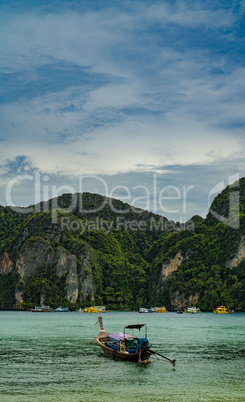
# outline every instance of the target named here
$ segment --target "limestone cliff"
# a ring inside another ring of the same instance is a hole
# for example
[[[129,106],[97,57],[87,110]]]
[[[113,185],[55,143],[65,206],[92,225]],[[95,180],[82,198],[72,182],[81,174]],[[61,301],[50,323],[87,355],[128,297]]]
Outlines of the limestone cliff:
[[[66,277],[66,299],[72,303],[76,303],[78,296],[78,285],[77,264],[77,260],[76,256],[71,254],[66,250],[61,247],[58,247],[54,262],[56,267],[56,273],[60,279],[64,274]]]
[[[33,276],[37,275],[38,271],[42,268],[46,267],[46,263],[48,254],[50,247],[48,242],[39,237],[35,237],[28,240],[21,249],[17,256],[16,265],[16,269],[20,280],[25,281],[26,278],[31,275]]]
[[[172,307],[175,311],[176,310],[182,309],[180,310],[186,309],[189,307],[196,306],[196,305],[198,301],[198,297],[199,297],[197,293],[194,294],[189,296],[190,297],[186,298],[185,295],[179,293],[179,291],[177,291],[170,294],[170,298]]]
[[[31,287],[35,281],[39,283],[38,292],[39,296],[39,300],[35,299],[38,304],[42,305],[50,301],[50,280],[58,283],[57,280],[65,281],[64,294],[64,298],[71,303],[81,302],[85,301],[89,295],[90,301],[94,299],[95,290],[93,282],[91,263],[93,255],[89,247],[85,248],[77,255],[71,253],[62,246],[54,248],[53,243],[53,237],[46,235],[46,239],[39,236],[28,237],[29,230],[26,227],[20,238],[25,240],[17,254],[15,264],[10,258],[6,250],[0,259],[0,274],[3,275],[14,271],[17,275],[15,291],[16,308],[21,310],[23,303],[28,302],[26,293],[27,289]]]
[[[165,264],[163,264],[162,271],[163,278],[165,279],[169,276],[173,274],[178,268],[181,264],[183,260],[183,257],[179,251],[173,259],[170,259],[169,263]]]
[[[28,284],[30,277],[35,277],[40,270],[46,270],[46,264],[48,255],[50,251],[50,247],[48,242],[39,237],[34,237],[25,242],[23,246],[17,255],[15,267],[18,277],[15,293],[16,301],[16,308],[21,310],[24,300],[24,292],[26,284]]]
[[[0,275],[6,274],[11,272],[13,267],[13,263],[10,258],[7,252],[5,250],[4,253],[1,259],[0,264]]]
[[[244,259],[245,259],[245,238],[244,235],[241,239],[241,241],[239,247],[235,256],[233,259],[227,262],[227,267],[231,269],[235,267]]]
[[[79,254],[80,265],[79,278],[79,285],[81,290],[80,292],[79,301],[82,302],[87,299],[90,298],[92,302],[94,300],[95,292],[95,287],[92,280],[92,263],[94,258],[93,255],[91,248],[87,246],[84,251],[84,252]]]

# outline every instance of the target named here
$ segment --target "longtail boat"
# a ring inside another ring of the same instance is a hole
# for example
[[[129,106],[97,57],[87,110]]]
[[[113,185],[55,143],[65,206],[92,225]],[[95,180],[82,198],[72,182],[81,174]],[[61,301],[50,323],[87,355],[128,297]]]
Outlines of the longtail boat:
[[[101,348],[105,354],[113,357],[114,359],[119,358],[129,361],[140,362],[148,363],[151,355],[156,355],[160,356],[169,361],[175,366],[175,360],[172,360],[152,350],[147,338],[147,329],[146,324],[139,324],[129,325],[125,326],[123,332],[109,333],[104,330],[103,326],[102,317],[98,317],[98,321],[100,326],[100,333],[95,339],[97,343]],[[125,332],[130,329],[136,329],[140,331],[144,326],[145,330],[145,337],[135,337]]]
[[[32,312],[52,312],[54,311],[52,307],[51,309],[49,306],[43,306],[39,307],[35,307],[34,309],[31,309]]]

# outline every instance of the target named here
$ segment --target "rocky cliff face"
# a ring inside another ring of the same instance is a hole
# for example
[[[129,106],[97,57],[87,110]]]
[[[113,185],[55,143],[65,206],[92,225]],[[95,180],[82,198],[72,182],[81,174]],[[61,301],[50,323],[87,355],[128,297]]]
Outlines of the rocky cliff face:
[[[21,310],[24,300],[23,294],[25,286],[30,276],[36,276],[39,270],[46,266],[47,257],[49,248],[49,244],[41,238],[32,238],[24,244],[17,256],[15,267],[18,276],[15,293],[16,301],[16,307]]]
[[[192,306],[195,306],[198,301],[198,294],[196,293],[192,295],[187,298],[182,293],[181,295],[179,291],[174,291],[176,292],[170,292],[169,296],[170,296],[171,305],[174,310],[183,309],[185,309]],[[167,278],[175,273],[181,265],[184,258],[181,254],[180,250],[175,256],[175,257],[170,259],[168,263],[164,263],[162,267],[162,280],[164,283]]]
[[[92,280],[92,274],[93,274],[91,265],[93,260],[93,254],[91,249],[88,245],[83,253],[79,254],[80,267],[79,274],[78,273],[80,292],[79,299],[80,303],[89,298],[93,301],[95,296],[95,287]]]
[[[245,259],[245,237],[243,236],[242,236],[240,244],[236,254],[235,257],[231,260],[227,262],[227,267],[231,269],[235,267],[244,259]]]
[[[11,272],[13,268],[13,262],[11,261],[9,256],[7,252],[5,251],[1,259],[0,264],[0,274],[6,274]]]
[[[41,238],[32,238],[26,242],[17,256],[16,265],[16,269],[18,274],[21,281],[25,282],[26,278],[31,275],[36,276],[39,270],[44,267],[47,269],[46,264],[48,253],[50,249],[49,243]]]
[[[61,247],[59,247],[56,254],[54,263],[55,263],[57,275],[60,279],[64,274],[66,277],[66,298],[72,303],[76,303],[78,296],[79,288],[78,279],[77,264],[77,260],[76,256],[69,253]]]
[[[188,308],[189,307],[196,306],[196,303],[197,305],[199,295],[196,293],[192,295],[191,295],[187,298],[186,299],[185,295],[181,294],[177,291],[176,292],[172,292],[170,295],[171,304],[174,310],[183,310]]]
[[[174,258],[169,260],[171,261],[167,264],[163,264],[162,271],[163,278],[165,279],[169,276],[173,274],[178,268],[181,264],[183,260],[183,255],[182,257],[181,252],[178,252]]]
[[[17,273],[17,277],[15,293],[16,303],[16,308],[21,310],[23,302],[26,302],[25,297],[25,289],[35,277],[40,278],[49,278],[51,271],[59,279],[64,278],[65,282],[64,295],[65,299],[71,303],[82,302],[89,296],[93,301],[95,290],[92,275],[91,262],[92,254],[88,246],[85,252],[78,255],[73,254],[61,246],[55,248],[51,245],[54,243],[52,236],[46,236],[48,240],[38,236],[28,238],[28,234],[31,230],[26,227],[21,235],[19,244],[23,244],[17,253],[15,264],[11,259],[6,250],[0,258],[0,274]],[[40,305],[45,304],[47,289],[47,280],[45,281],[40,292]]]

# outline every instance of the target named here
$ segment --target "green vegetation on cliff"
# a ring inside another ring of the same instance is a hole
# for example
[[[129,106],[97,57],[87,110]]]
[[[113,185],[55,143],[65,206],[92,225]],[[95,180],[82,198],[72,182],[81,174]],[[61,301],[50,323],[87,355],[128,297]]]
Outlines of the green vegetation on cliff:
[[[179,228],[174,230],[166,219],[146,211],[137,210],[117,200],[108,199],[96,194],[67,194],[32,207],[32,212],[26,213],[16,212],[9,207],[0,207],[0,308],[30,308],[43,302],[55,307],[59,305],[66,305],[73,308],[96,304],[106,305],[108,309],[135,309],[143,306],[164,305],[169,309],[176,309],[180,306],[187,307],[194,303],[203,310],[211,310],[219,304],[225,304],[228,308],[245,311],[245,276],[244,271],[245,233],[245,178],[234,185],[227,188],[213,200],[211,208],[217,215],[225,217],[226,221],[222,222],[210,212],[205,219],[197,216],[193,217],[191,229]],[[230,202],[234,192],[239,201],[239,208]],[[226,223],[228,218],[240,223],[235,227]]]

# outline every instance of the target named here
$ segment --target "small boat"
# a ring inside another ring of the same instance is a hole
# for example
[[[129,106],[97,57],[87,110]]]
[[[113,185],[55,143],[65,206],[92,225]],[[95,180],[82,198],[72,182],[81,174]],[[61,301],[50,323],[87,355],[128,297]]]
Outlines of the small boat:
[[[145,312],[152,313],[158,308],[156,307],[152,307],[154,308],[146,309],[147,311]]]
[[[198,308],[194,307],[190,307],[184,312],[188,313],[192,313],[193,314],[197,313],[201,313],[201,310]]]
[[[153,312],[158,313],[167,313],[168,312],[165,307],[160,307],[153,310],[155,311]]]
[[[182,310],[177,310],[177,314],[183,314],[184,311]]]
[[[93,307],[88,307],[84,309],[81,311],[84,313],[98,313],[102,312],[97,308]]]
[[[144,308],[139,308],[138,312],[141,313],[148,313],[148,309]]]
[[[52,312],[54,311],[53,308],[48,307],[50,306],[43,306],[41,307],[35,307],[35,309],[30,310],[33,312]]]
[[[147,338],[147,329],[146,324],[139,324],[129,325],[125,326],[123,332],[109,333],[104,330],[102,321],[102,317],[98,317],[98,321],[100,326],[100,333],[95,339],[97,343],[101,348],[105,354],[111,356],[115,359],[118,358],[123,359],[128,361],[149,363],[150,361],[149,359],[151,355],[155,354],[162,357],[167,360],[171,362],[174,367],[175,365],[175,360],[172,360],[152,350]],[[126,333],[126,331],[136,329],[140,331],[144,326],[145,330],[145,337],[137,337]]]
[[[217,307],[214,311],[215,314],[228,314],[228,311],[226,307],[224,306],[221,306]]]
[[[63,307],[61,306],[57,308],[53,311],[56,312],[68,312],[71,311],[67,308],[69,307]]]
[[[104,306],[94,306],[95,309],[99,310],[99,312],[104,313],[106,312],[106,307]]]
[[[138,312],[141,313],[151,313],[154,311],[152,309],[140,308],[139,308]]]

